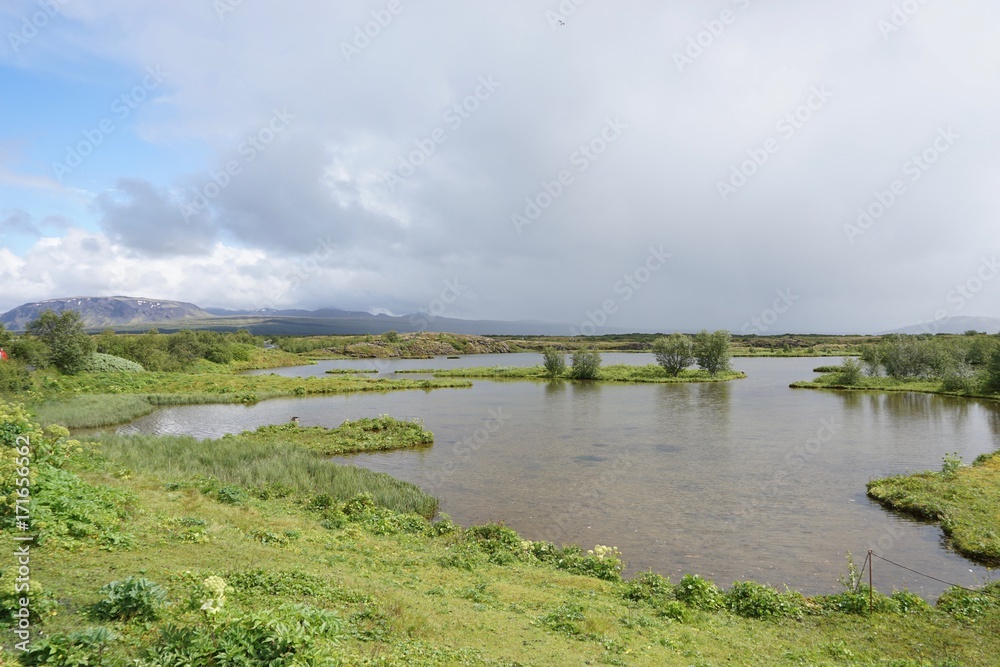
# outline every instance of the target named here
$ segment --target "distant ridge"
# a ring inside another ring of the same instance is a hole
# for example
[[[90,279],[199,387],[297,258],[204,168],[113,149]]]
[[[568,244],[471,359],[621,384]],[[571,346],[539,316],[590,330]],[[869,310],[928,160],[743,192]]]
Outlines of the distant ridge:
[[[961,334],[970,331],[985,332],[989,334],[995,334],[1000,332],[1000,317],[955,316],[936,320],[930,320],[922,324],[913,325],[889,331],[880,332],[879,335],[892,334],[934,334],[938,333],[955,334]]]
[[[79,313],[86,328],[95,329],[128,325],[155,324],[185,319],[212,318],[211,314],[194,304],[168,300],[121,296],[108,297],[77,297],[56,299],[24,304],[0,316],[0,322],[8,329],[17,331],[24,330],[27,324],[49,309],[59,313],[70,309]]]
[[[0,322],[10,330],[23,331],[28,323],[49,309],[59,312],[73,310],[80,313],[85,326],[91,330],[110,328],[124,332],[140,332],[154,327],[165,332],[183,329],[248,330],[259,335],[343,335],[378,334],[393,330],[403,333],[425,331],[480,335],[569,335],[570,327],[565,324],[530,321],[506,321],[472,320],[430,316],[423,313],[399,316],[326,308],[311,311],[298,309],[277,310],[272,308],[233,310],[221,308],[202,308],[194,304],[169,300],[116,296],[112,297],[75,297],[24,304],[0,316]],[[611,334],[629,332],[610,327],[602,327],[600,333]]]

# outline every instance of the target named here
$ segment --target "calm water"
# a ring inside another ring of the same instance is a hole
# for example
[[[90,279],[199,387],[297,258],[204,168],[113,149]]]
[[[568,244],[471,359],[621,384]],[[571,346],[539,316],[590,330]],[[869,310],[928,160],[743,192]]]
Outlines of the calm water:
[[[299,416],[303,425],[337,426],[345,419],[387,413],[400,418],[420,417],[437,438],[430,449],[342,457],[348,462],[414,482],[441,499],[441,510],[463,525],[501,519],[529,539],[619,546],[631,571],[650,568],[674,576],[694,571],[725,585],[736,579],[752,579],[795,588],[809,594],[838,591],[837,576],[846,570],[845,552],[853,552],[859,565],[869,548],[898,563],[955,583],[976,584],[989,579],[991,573],[946,549],[939,528],[897,517],[866,499],[865,482],[887,474],[940,468],[942,455],[956,450],[967,461],[1000,447],[1000,404],[927,395],[839,393],[789,389],[789,382],[812,377],[812,367],[839,360],[793,359],[735,359],[735,367],[748,372],[749,378],[724,384],[628,385],[476,381],[474,388],[275,400],[252,406],[189,406],[165,409],[119,429],[126,432],[183,433],[209,438]],[[378,370],[479,365],[535,365],[538,354],[379,362]],[[876,560],[875,587],[887,591],[905,586],[934,598],[945,586]],[[283,375],[321,375],[329,367],[373,368],[372,361],[340,361],[274,371]],[[608,354],[604,363],[651,363],[651,355]]]

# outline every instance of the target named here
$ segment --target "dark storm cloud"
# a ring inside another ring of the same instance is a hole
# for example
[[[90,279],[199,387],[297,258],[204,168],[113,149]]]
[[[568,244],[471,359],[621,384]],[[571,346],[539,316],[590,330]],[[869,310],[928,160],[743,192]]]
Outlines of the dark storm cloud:
[[[273,261],[295,273],[286,296],[306,307],[383,308],[405,313],[432,303],[448,279],[469,287],[449,308],[466,317],[559,320],[579,325],[612,300],[606,327],[685,329],[741,326],[768,311],[780,294],[792,294],[775,330],[840,331],[887,329],[929,316],[998,243],[994,225],[1000,206],[991,192],[997,176],[1000,47],[986,29],[1000,11],[984,0],[956,5],[921,3],[900,18],[891,0],[843,2],[585,3],[554,21],[560,3],[404,3],[386,26],[370,25],[382,1],[282,8],[241,3],[221,19],[196,0],[156,9],[156,21],[123,0],[79,0],[74,9],[101,55],[131,63],[159,62],[171,73],[170,118],[149,129],[150,136],[203,143],[212,151],[203,168],[154,185],[132,179],[98,200],[104,229],[127,248],[180,260],[203,253],[213,241],[265,252],[268,259],[243,265],[230,281],[220,278],[216,303],[227,303],[227,283],[262,284]],[[636,288],[618,289],[639,275],[651,249],[663,246],[672,259]],[[983,290],[965,309],[988,314],[997,308],[999,283]]]
[[[100,194],[95,201],[95,207],[99,213],[101,227],[115,241],[130,249],[152,256],[188,256],[205,254],[216,236],[216,230],[209,224],[207,215],[197,214],[185,218],[181,213],[180,204],[176,196],[145,181],[124,177],[118,181],[114,191]]]

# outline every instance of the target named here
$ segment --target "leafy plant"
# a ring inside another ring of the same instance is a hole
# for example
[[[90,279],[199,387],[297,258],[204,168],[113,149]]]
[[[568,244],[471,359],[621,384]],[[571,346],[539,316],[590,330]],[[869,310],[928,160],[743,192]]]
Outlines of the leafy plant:
[[[703,330],[694,337],[694,354],[699,367],[708,372],[713,376],[730,369],[731,349],[731,337],[728,331],[720,330],[710,334],[707,330]]]
[[[69,667],[99,666],[111,664],[105,655],[108,645],[118,638],[106,628],[98,627],[68,634],[59,633],[43,637],[33,642],[21,658],[21,664],[33,666]]]
[[[668,373],[676,377],[686,368],[695,362],[695,349],[694,344],[690,337],[680,333],[676,333],[666,337],[657,338],[653,343],[653,350],[657,363]]]
[[[601,358],[599,353],[595,351],[576,350],[572,357],[572,367],[570,375],[573,379],[584,380],[592,380],[597,378],[601,362]]]
[[[110,582],[99,591],[104,597],[94,605],[94,613],[96,617],[105,620],[132,621],[130,620],[148,621],[155,620],[166,605],[167,591],[149,579],[130,576],[123,580]]]
[[[686,574],[680,581],[674,589],[674,594],[677,599],[692,608],[706,610],[715,610],[723,607],[723,596],[721,590],[712,582],[703,578],[699,575]]]
[[[563,374],[566,368],[565,354],[551,347],[548,347],[543,350],[543,365],[547,374],[552,377],[557,377]]]
[[[726,608],[733,613],[746,618],[763,619],[798,616],[801,612],[800,597],[787,594],[783,595],[773,588],[753,581],[734,583],[724,596],[724,603]]]
[[[124,358],[102,353],[96,352],[91,354],[80,370],[87,372],[112,373],[117,372],[140,373],[145,371],[142,365]]]
[[[961,456],[956,452],[944,454],[942,466],[942,474],[949,477],[954,476],[958,469],[962,466],[963,460]]]

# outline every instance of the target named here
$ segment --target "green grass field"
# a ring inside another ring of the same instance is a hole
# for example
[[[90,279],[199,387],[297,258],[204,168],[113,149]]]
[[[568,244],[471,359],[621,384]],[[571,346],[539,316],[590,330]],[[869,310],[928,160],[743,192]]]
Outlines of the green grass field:
[[[30,576],[33,588],[32,649],[24,664],[69,665],[599,665],[828,665],[926,667],[995,665],[1000,649],[1000,585],[976,594],[951,590],[935,608],[908,594],[875,595],[876,611],[869,617],[867,591],[809,598],[752,584],[737,584],[724,591],[696,576],[672,582],[649,572],[624,581],[620,575],[624,554],[596,545],[591,551],[525,540],[499,523],[463,529],[443,518],[432,525],[433,500],[417,488],[386,476],[335,464],[316,452],[311,431],[284,426],[208,441],[174,437],[108,436],[78,444],[57,428],[44,434],[21,411],[0,403],[0,437],[7,448],[19,434],[32,442],[32,510]],[[15,549],[10,499],[18,464],[13,456],[0,463],[3,554]],[[10,625],[19,604],[13,590],[12,555],[1,561],[0,622]],[[0,664],[15,664],[17,636],[7,630]]]

